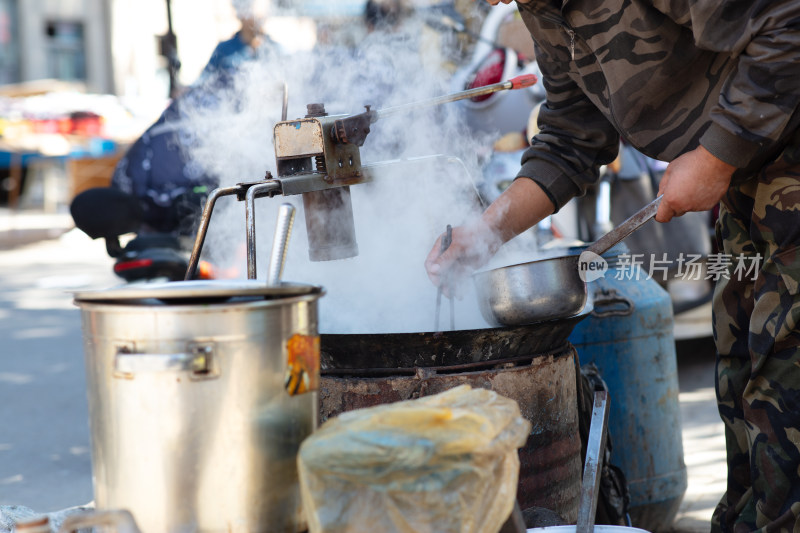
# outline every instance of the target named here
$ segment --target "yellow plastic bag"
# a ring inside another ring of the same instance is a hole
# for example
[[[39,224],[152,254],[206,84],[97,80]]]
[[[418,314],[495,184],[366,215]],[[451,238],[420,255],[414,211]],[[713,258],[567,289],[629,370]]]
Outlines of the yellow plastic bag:
[[[298,456],[302,501],[311,533],[395,532],[400,533],[496,533],[510,514],[514,505],[519,472],[518,450],[526,441],[532,426],[521,416],[517,403],[492,391],[472,388],[464,385],[433,396],[348,412],[329,420],[301,444]]]

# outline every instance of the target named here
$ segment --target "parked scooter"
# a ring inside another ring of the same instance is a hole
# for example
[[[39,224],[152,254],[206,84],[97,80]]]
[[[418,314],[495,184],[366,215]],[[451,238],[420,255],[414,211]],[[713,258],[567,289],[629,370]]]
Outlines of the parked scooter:
[[[442,16],[439,28],[467,34],[476,41],[468,63],[454,73],[449,86],[453,92],[492,84],[524,74],[534,74],[541,80],[541,73],[532,53],[523,51],[523,47],[517,43],[501,44],[499,37],[502,31],[516,33],[522,25],[515,4],[498,4],[489,11],[483,22],[479,35],[470,34],[461,22],[452,17]],[[526,129],[529,111],[545,99],[545,91],[541,82],[520,91],[491,94],[456,102],[462,112],[467,124],[472,131],[500,136],[513,132],[521,132]]]
[[[105,238],[107,254],[116,260],[113,267],[114,273],[127,282],[150,281],[172,281],[183,280],[187,272],[191,245],[177,233],[148,230],[145,226],[143,210],[137,198],[118,189],[109,187],[89,189],[77,195],[70,204],[70,212],[77,227],[93,239]],[[197,277],[207,279],[214,276],[208,264],[200,264]],[[120,236],[135,234],[123,247],[120,241]]]

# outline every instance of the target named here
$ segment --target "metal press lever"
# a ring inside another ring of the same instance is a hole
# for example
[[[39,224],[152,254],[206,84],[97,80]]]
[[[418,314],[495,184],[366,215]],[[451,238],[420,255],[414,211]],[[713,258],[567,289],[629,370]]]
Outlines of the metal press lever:
[[[400,113],[407,113],[412,110],[456,101],[485,95],[504,90],[514,90],[532,86],[539,80],[534,74],[524,74],[506,81],[440,96],[425,100],[400,105],[382,109],[373,112],[375,119],[383,118]]]
[[[532,73],[518,76],[507,81],[462,91],[429,99],[372,111],[368,105],[365,112],[335,121],[331,135],[336,142],[362,146],[370,130],[369,125],[375,122],[379,119],[402,113],[407,113],[413,110],[485,95],[504,90],[514,90],[532,86],[539,80]]]

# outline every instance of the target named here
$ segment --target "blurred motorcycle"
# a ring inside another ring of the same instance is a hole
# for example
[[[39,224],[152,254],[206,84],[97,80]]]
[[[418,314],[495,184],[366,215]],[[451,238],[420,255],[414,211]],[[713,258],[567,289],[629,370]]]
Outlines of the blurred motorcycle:
[[[112,187],[101,187],[86,190],[76,196],[70,206],[70,212],[76,226],[93,239],[104,238],[108,255],[116,260],[113,266],[114,273],[127,282],[154,281],[172,281],[183,280],[187,272],[192,244],[177,232],[155,231],[146,227],[143,210],[139,200],[134,196]],[[193,200],[178,200],[173,207],[176,216],[182,216],[192,212],[191,206],[202,205],[194,193],[189,195]],[[213,270],[207,262],[200,262],[197,278],[205,279],[214,277]],[[134,235],[123,247],[120,238],[127,235]]]

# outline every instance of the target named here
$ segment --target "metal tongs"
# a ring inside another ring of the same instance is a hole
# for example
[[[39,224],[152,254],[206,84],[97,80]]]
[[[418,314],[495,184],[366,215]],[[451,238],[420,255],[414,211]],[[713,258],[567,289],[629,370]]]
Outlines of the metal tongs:
[[[576,533],[593,533],[596,511],[599,498],[601,472],[603,465],[606,444],[609,407],[607,391],[595,391],[585,460],[576,528]]]
[[[441,298],[443,290],[443,286],[446,285],[451,289],[450,281],[450,275],[445,275],[437,290],[435,316],[435,324],[434,331],[436,332],[440,331],[439,326],[439,322],[441,303]],[[446,232],[441,241],[440,254],[441,255],[448,249],[452,242],[452,226],[448,224],[446,230]],[[453,299],[452,290],[449,298],[450,306],[450,329],[455,331],[454,316],[454,299]]]

